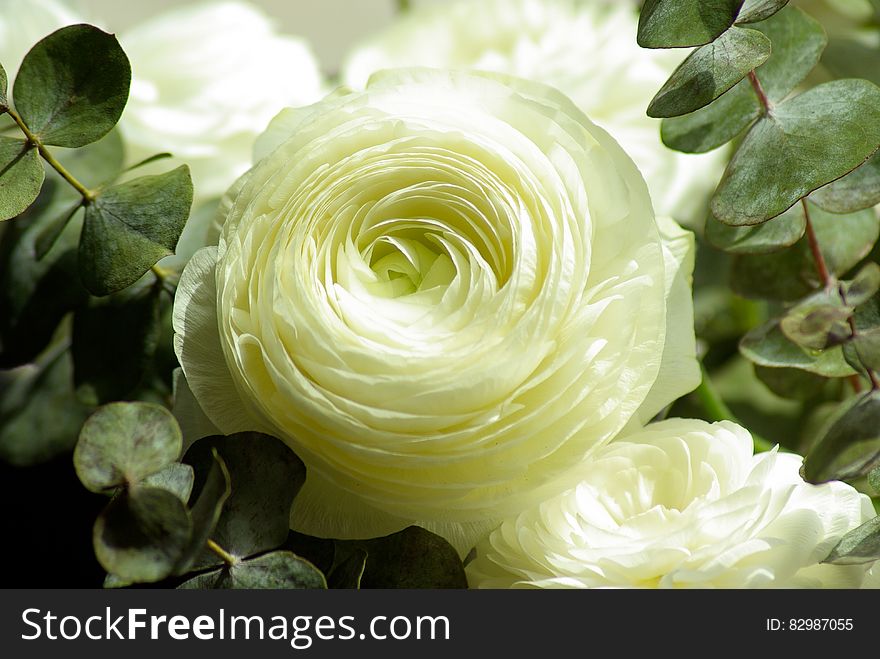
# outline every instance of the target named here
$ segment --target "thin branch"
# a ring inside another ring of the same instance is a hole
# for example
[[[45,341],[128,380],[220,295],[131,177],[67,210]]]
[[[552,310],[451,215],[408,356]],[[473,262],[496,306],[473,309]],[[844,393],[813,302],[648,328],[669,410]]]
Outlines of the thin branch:
[[[822,282],[823,286],[827,289],[835,284],[831,276],[817,239],[810,216],[809,209],[806,202],[806,198],[802,198],[801,202],[805,218],[806,228],[806,233],[810,249],[816,266],[817,272]]]
[[[773,106],[757,77],[754,71],[750,71],[748,74],[748,79],[765,113],[771,113]]]
[[[238,563],[239,561],[236,557],[230,554],[216,543],[215,541],[208,539],[206,544],[208,549],[214,553],[224,561],[230,567]]]

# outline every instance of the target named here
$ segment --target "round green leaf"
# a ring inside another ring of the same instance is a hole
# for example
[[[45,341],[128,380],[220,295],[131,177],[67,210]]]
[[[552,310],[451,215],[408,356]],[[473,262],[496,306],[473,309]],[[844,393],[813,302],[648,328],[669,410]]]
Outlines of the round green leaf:
[[[772,112],[761,117],[752,128],[729,164],[712,200],[712,212],[721,221],[735,226],[759,224],[783,212],[812,191],[846,174],[865,162],[880,145],[880,88],[866,80],[838,80],[818,86],[775,107]]]
[[[862,477],[878,466],[880,459],[880,392],[872,391],[853,400],[830,426],[825,434],[805,457],[803,469],[804,478],[809,482],[818,483],[834,480],[847,480]]]
[[[804,234],[806,225],[805,216],[800,205],[796,205],[784,213],[760,225],[755,226],[733,227],[720,222],[712,217],[707,220],[705,233],[709,242],[720,249],[733,254],[765,254],[779,251],[796,243]]]
[[[871,563],[880,559],[880,515],[868,521],[844,535],[839,542],[823,562],[844,565]]]
[[[877,152],[865,163],[843,177],[815,191],[810,195],[810,199],[817,205],[830,212],[837,213],[847,213],[875,206],[880,202],[880,152]]]
[[[744,24],[762,21],[781,10],[788,2],[788,0],[746,0],[743,5],[736,19],[736,24]]]
[[[137,483],[146,477],[160,471],[176,460],[181,450],[182,438],[176,421],[169,411],[161,406],[149,403],[120,403],[110,404],[98,409],[83,425],[74,454],[74,465],[78,476],[87,489],[96,492],[105,492],[120,485]]]
[[[880,288],[880,265],[873,262],[867,262],[851,281],[845,281],[841,283],[847,304],[855,307],[863,304],[872,298]]]
[[[754,371],[757,378],[775,394],[783,398],[798,400],[805,400],[812,399],[820,395],[822,391],[831,380],[827,378],[805,371],[791,368],[767,367],[754,365]]]
[[[177,496],[163,489],[146,487],[137,487],[127,491],[122,492],[112,500],[96,521],[93,530],[93,543],[96,557],[104,569],[122,579],[131,582],[153,582],[162,580],[170,575],[190,536],[190,518],[185,506]]]
[[[43,183],[45,173],[36,148],[24,140],[0,136],[0,220],[5,220],[21,214],[36,200]]]
[[[173,253],[184,225],[189,215],[193,192],[189,169],[185,165],[160,175],[143,177],[106,188],[97,199],[86,207],[85,220],[79,248],[80,273],[86,288],[95,295],[102,296],[122,289],[134,283],[160,259]]]
[[[115,37],[93,26],[83,24],[64,27],[41,40],[26,54],[13,85],[13,99],[17,110],[28,127],[45,144],[68,147],[78,147],[96,141],[112,129],[119,119],[127,101],[131,77],[129,61]]]
[[[173,463],[164,469],[146,477],[141,483],[144,486],[152,487],[162,489],[170,492],[179,498],[183,503],[187,502],[191,494],[194,480],[194,473],[192,469],[189,465],[178,463]]]
[[[382,537],[368,540],[337,540],[337,557],[343,550],[345,557],[353,549],[361,549],[367,556],[366,564],[360,582],[360,588],[467,588],[467,582],[462,562],[456,551],[445,539],[420,527],[410,526],[402,531]]]
[[[6,72],[1,63],[0,66],[0,111],[8,107],[8,96],[7,98],[8,81]]]
[[[823,285],[818,276],[815,262],[806,237],[791,247],[772,254],[741,255],[734,259],[730,283],[733,290],[743,297],[784,301],[796,301]],[[808,202],[812,224],[827,265],[832,275],[841,277],[868,255],[880,235],[880,219],[874,211],[869,209],[846,215],[829,214]],[[793,208],[790,212],[803,212]]]
[[[760,31],[770,40],[772,47],[771,57],[755,70],[769,100],[775,103],[783,100],[807,75],[817,64],[828,40],[821,25],[798,8],[787,7],[768,19],[751,25],[751,29]],[[729,142],[744,130],[760,115],[761,106],[748,80],[742,80],[711,104],[685,116],[664,119],[661,126],[661,136],[664,143],[671,148],[685,152],[698,153],[709,151]]]
[[[877,467],[869,472],[867,479],[870,487],[876,492],[880,493],[880,467]]]
[[[226,436],[213,436],[201,439],[191,446],[182,460],[193,466],[196,472],[195,493],[200,493],[213,460],[213,450],[217,451],[230,475],[232,492],[225,504],[211,537],[228,552],[239,558],[279,547],[287,540],[291,504],[305,481],[305,466],[292,450],[276,438],[256,432],[244,432]]]
[[[718,37],[733,24],[743,4],[743,0],[646,0],[640,15],[637,37],[638,44],[645,48],[666,48],[699,46],[710,42]]]
[[[707,105],[730,89],[750,72],[767,60],[771,51],[771,42],[766,36],[755,30],[732,28],[716,40],[697,49],[686,58],[652,100],[647,110],[649,116],[658,118],[684,115]]]
[[[810,296],[787,311],[780,321],[780,329],[787,338],[803,348],[810,350],[825,350],[826,348],[842,344],[850,338],[851,332],[848,321],[852,316],[855,309],[845,304],[836,290],[823,290]]]
[[[185,589],[326,589],[327,585],[323,574],[307,561],[288,551],[276,551],[251,559],[240,562],[232,566],[202,574],[181,584],[178,588]]]
[[[327,575],[328,589],[359,589],[366,566],[368,556],[366,551],[359,547],[346,547],[341,543],[336,543],[336,553],[334,565]]]
[[[810,372],[825,377],[847,377],[856,373],[844,358],[840,346],[822,351],[811,351],[803,349],[789,339],[782,331],[777,320],[773,320],[748,332],[739,343],[740,353],[755,364],[772,368],[794,368]]]

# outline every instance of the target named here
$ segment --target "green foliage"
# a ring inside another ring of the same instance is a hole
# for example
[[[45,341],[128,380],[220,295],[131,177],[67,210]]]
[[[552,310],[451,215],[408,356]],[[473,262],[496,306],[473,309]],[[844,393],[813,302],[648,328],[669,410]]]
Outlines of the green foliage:
[[[647,0],[640,14],[637,39],[639,45],[646,48],[664,48],[697,46],[709,43],[718,37],[733,24],[744,0]]]
[[[92,294],[100,296],[110,294],[133,284],[160,259],[173,253],[176,244],[190,211],[193,189],[188,167],[182,166],[164,174],[144,177],[105,188],[94,202],[86,206],[85,221],[79,248],[80,271],[84,284]]]
[[[114,127],[122,113],[128,97],[131,75],[129,61],[115,37],[89,25],[74,25],[62,28],[43,39],[30,50],[23,60],[13,86],[13,98],[16,109],[30,130],[43,144],[67,147],[79,147],[98,140]]]
[[[0,111],[5,110],[8,105],[8,80],[6,72],[1,63],[0,66]]]
[[[822,351],[814,351],[802,348],[786,336],[780,327],[779,320],[773,320],[750,331],[743,337],[739,344],[740,352],[754,364],[771,368],[794,368],[825,377],[847,377],[856,373],[844,358],[842,349],[838,347]]]
[[[812,191],[846,174],[865,162],[880,145],[880,88],[865,80],[837,80],[818,86],[777,106],[759,119],[746,137],[729,164],[712,200],[712,211],[716,218],[731,225],[748,225],[761,223],[783,212]]]
[[[157,405],[146,403],[113,403],[99,409],[83,425],[74,453],[74,465],[78,476],[87,489],[100,493],[119,486],[136,484],[144,478],[161,470],[175,461],[180,454],[182,442],[179,428],[173,416],[165,409]]]
[[[805,479],[810,482],[819,483],[831,480],[848,480],[865,476],[880,464],[880,392],[872,391],[854,399],[844,408],[842,413],[831,425],[805,459],[802,471]]]
[[[27,141],[0,135],[0,220],[5,220],[20,214],[34,202],[42,186],[45,174],[36,148]]]
[[[156,472],[146,477],[142,480],[142,485],[162,489],[172,493],[184,503],[188,501],[192,491],[194,480],[194,470],[188,465],[174,462],[163,470]]]
[[[127,398],[140,384],[151,366],[159,338],[160,297],[163,291],[161,280],[131,287],[119,293],[103,298],[94,298],[74,311],[73,320],[73,353],[75,368],[75,381],[81,400],[94,405]]]
[[[325,589],[327,585],[323,574],[307,561],[288,551],[276,551],[199,575],[178,586],[184,589]]]
[[[195,501],[191,508],[192,532],[184,550],[178,558],[175,567],[176,574],[183,574],[192,568],[218,524],[224,505],[231,495],[231,478],[225,463],[216,450],[212,448],[208,470]]]
[[[806,226],[806,219],[802,208],[798,205],[762,224],[755,226],[734,227],[720,222],[711,217],[707,221],[705,229],[706,237],[711,244],[731,254],[766,254],[779,251],[794,244],[803,237]]]
[[[652,117],[671,117],[687,114],[707,105],[726,92],[749,73],[768,59],[771,51],[771,41],[757,30],[732,28],[716,40],[699,48],[689,55],[667,81],[648,106],[647,114]]]
[[[850,338],[851,332],[848,322],[855,309],[846,304],[837,290],[822,290],[801,301],[787,312],[780,321],[780,329],[787,338],[804,349],[818,351],[841,344]]]
[[[880,151],[865,163],[843,177],[817,190],[810,195],[810,199],[818,206],[830,212],[837,213],[848,213],[863,209],[872,207],[880,203]]]
[[[864,564],[880,559],[880,517],[875,517],[843,536],[839,542],[823,562],[841,565]]]
[[[223,508],[212,537],[228,552],[237,557],[243,557],[279,547],[287,539],[291,504],[305,481],[305,468],[301,460],[282,442],[274,437],[254,432],[245,432],[227,436],[214,436],[201,439],[187,451],[183,461],[194,467],[197,475],[195,489],[197,493],[203,488],[198,474],[205,473],[214,450],[219,454],[228,469],[232,485],[232,493]],[[217,563],[217,556],[204,556],[202,562]]]
[[[758,22],[768,18],[782,9],[788,2],[788,0],[745,0],[736,20],[736,24],[744,24]]]
[[[179,498],[165,489],[137,486],[121,492],[115,497],[97,519],[93,531],[93,542],[97,559],[106,570],[133,582],[155,582],[166,578],[173,570],[181,553],[189,540],[191,523],[188,512]]]

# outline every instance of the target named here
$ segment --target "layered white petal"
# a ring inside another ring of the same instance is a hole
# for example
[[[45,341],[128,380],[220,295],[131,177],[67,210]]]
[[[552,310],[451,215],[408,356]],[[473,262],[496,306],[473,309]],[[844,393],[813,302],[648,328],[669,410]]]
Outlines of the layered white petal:
[[[471,586],[494,588],[519,587],[751,588],[772,587],[859,587],[868,567],[819,565],[843,534],[875,515],[869,497],[838,481],[817,486],[804,483],[798,473],[801,457],[774,451],[754,456],[748,431],[730,422],[711,424],[700,420],[670,419],[618,440],[598,451],[580,472],[581,481],[567,491],[506,521],[477,547],[477,558],[467,567]]]
[[[556,87],[572,99],[592,120],[610,132],[635,161],[647,181],[657,213],[670,216],[690,226],[701,226],[705,218],[707,197],[721,176],[725,158],[723,151],[700,155],[681,154],[665,147],[660,140],[659,121],[646,116],[645,111],[652,98],[684,57],[681,51],[641,49],[636,43],[637,11],[634,3],[608,0],[461,0],[426,7],[412,12],[355,48],[343,66],[343,82],[354,87],[362,87],[373,72],[386,68],[416,66],[494,71],[530,79]]]
[[[676,394],[668,383],[652,393],[662,363],[685,363],[686,339],[666,350],[668,298],[690,306],[678,289],[691,275],[688,235],[664,226],[665,242],[655,221],[645,183],[623,149],[558,92],[536,83],[463,73],[405,69],[376,76],[364,92],[339,91],[315,106],[282,113],[256,147],[262,159],[220,205],[226,214],[218,249],[198,252],[184,273],[175,305],[175,345],[192,392],[211,421],[224,432],[257,428],[284,438],[306,463],[310,476],[293,512],[294,528],[322,535],[362,537],[383,534],[415,522],[438,531],[463,550],[502,516],[567,487],[573,467],[615,436],[646,402],[663,407]]]

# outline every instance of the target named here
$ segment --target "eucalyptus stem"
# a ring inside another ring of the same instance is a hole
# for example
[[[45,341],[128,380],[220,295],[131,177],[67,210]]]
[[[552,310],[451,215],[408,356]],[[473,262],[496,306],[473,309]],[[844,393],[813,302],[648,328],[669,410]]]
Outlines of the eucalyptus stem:
[[[234,556],[230,554],[214,541],[210,539],[208,539],[206,544],[208,549],[214,553],[224,561],[230,567],[238,563],[238,559]]]
[[[766,94],[758,78],[753,70],[748,73],[748,79],[765,113],[770,113],[772,109],[772,104]]]
[[[822,282],[823,286],[827,289],[832,287],[834,283],[817,239],[811,219],[809,209],[805,198],[801,198],[801,202],[804,214],[806,227],[805,231],[818,274]]]
[[[24,134],[28,141],[37,148],[39,153],[44,160],[58,172],[83,198],[85,205],[95,200],[95,194],[74,177],[48,150],[38,137],[34,135],[16,112],[9,107],[6,110]]]
[[[722,421],[726,420],[741,424],[716,390],[704,365],[701,364],[702,380],[695,393],[710,421]],[[752,432],[752,438],[756,452],[765,452],[771,450],[774,444]]]

